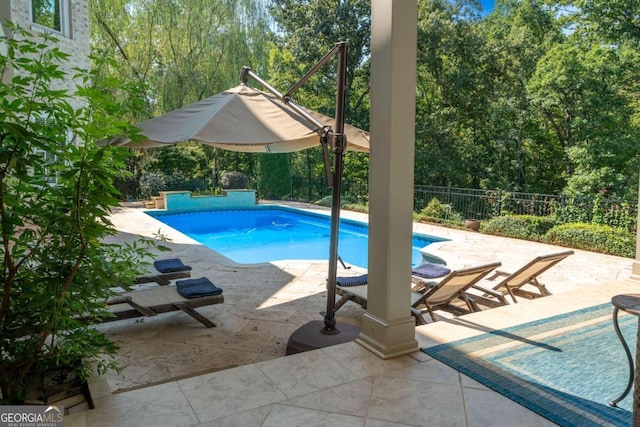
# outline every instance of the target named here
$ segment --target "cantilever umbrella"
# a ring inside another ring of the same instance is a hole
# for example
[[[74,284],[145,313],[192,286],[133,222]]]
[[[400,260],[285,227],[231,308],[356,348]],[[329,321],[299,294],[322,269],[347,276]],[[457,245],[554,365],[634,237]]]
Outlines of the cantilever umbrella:
[[[335,336],[340,333],[335,320],[335,288],[338,257],[338,244],[341,186],[344,154],[346,150],[369,152],[369,134],[344,123],[347,58],[347,41],[335,43],[333,49],[284,95],[256,75],[247,67],[243,67],[242,81],[246,83],[249,76],[271,92],[266,93],[243,84],[213,96],[170,112],[137,125],[146,138],[139,142],[134,142],[124,137],[109,141],[109,144],[141,148],[165,146],[191,140],[233,151],[263,153],[280,153],[297,151],[319,145],[323,146],[325,165],[328,179],[332,184],[333,191],[332,198],[327,307],[323,329],[316,328],[315,322],[310,322],[295,332],[301,337],[319,332],[326,337]],[[338,58],[336,108],[336,119],[331,118],[292,103],[290,95],[332,57],[337,54]],[[333,172],[329,164],[328,146],[334,150]],[[347,327],[352,336],[355,328]]]
[[[275,96],[242,84],[228,90],[136,125],[146,138],[139,142],[133,142],[125,138],[116,139],[112,144],[131,147],[146,148],[167,146],[191,140],[233,151],[263,153],[280,153],[297,151],[319,145],[320,141],[317,128],[293,109]],[[352,126],[345,125],[347,149],[365,152],[369,152],[369,134]],[[328,127],[333,127],[335,123],[334,119],[308,109],[303,110]]]

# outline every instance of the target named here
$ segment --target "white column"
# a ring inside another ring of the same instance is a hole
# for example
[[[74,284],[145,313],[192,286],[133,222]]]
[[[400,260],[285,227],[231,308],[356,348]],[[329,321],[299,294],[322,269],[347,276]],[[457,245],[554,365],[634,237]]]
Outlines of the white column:
[[[368,270],[369,276],[367,312],[362,319],[362,333],[356,341],[384,359],[418,351],[418,345],[415,339],[415,323],[410,314],[411,237],[412,231],[415,111],[416,54],[417,38],[417,0],[372,0],[371,121],[369,224],[369,253]]]

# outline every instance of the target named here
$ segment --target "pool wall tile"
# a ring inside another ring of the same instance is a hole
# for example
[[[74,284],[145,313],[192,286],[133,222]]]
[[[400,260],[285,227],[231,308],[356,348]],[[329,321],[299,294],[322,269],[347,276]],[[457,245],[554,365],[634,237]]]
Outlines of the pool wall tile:
[[[202,210],[256,206],[256,194],[255,190],[226,190],[223,195],[211,196],[195,196],[189,191],[161,192],[160,194],[164,199],[164,205],[167,211],[189,211]]]

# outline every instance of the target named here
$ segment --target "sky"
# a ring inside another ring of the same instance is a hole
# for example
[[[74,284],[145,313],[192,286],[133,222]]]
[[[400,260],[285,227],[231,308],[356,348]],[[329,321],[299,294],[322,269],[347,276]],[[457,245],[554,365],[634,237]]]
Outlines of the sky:
[[[481,6],[482,4],[483,14],[485,14],[489,13],[493,9],[494,1],[495,0],[480,0]]]

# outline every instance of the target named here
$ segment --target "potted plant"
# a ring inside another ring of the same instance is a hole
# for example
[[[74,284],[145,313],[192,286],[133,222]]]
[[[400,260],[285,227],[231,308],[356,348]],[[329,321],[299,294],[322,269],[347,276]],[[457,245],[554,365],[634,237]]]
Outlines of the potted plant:
[[[480,227],[480,220],[474,219],[466,219],[464,223],[465,228],[475,231],[479,231]]]

